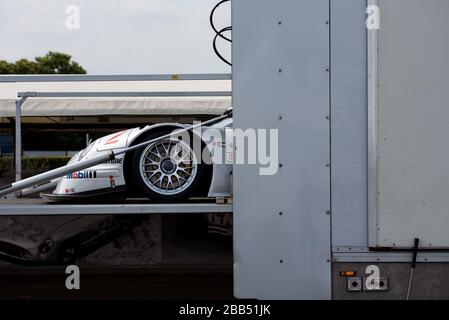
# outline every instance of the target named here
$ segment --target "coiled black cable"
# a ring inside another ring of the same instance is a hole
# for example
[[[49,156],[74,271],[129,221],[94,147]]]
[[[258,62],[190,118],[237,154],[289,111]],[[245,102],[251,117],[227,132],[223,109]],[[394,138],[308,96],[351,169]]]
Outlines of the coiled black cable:
[[[215,5],[210,14],[210,24],[212,28],[216,34],[213,40],[213,48],[215,53],[220,59],[221,60],[230,66],[232,66],[232,63],[230,62],[225,58],[223,56],[219,51],[217,47],[217,42],[218,38],[221,38],[227,41],[232,43],[232,39],[225,36],[224,33],[232,31],[232,26],[225,27],[220,30],[219,30],[215,27],[214,20],[214,15],[218,7],[227,2],[229,2],[232,0],[221,0],[220,2]]]
[[[226,27],[222,29],[215,35],[213,42],[213,48],[216,55],[224,62],[230,66],[232,66],[232,62],[231,64],[226,58],[225,59],[219,51],[216,44],[217,42],[218,37],[223,37],[222,33],[233,30],[232,29],[232,27]]]
[[[220,2],[215,5],[210,14],[210,24],[212,28],[215,32],[217,34],[219,34],[221,30],[219,32],[215,26],[213,18],[216,10],[219,7],[223,4],[227,2],[229,2],[232,0],[221,0]],[[220,35],[221,38],[229,42],[231,42],[233,41],[229,38],[223,35]],[[227,27],[225,28],[229,28],[231,27]]]

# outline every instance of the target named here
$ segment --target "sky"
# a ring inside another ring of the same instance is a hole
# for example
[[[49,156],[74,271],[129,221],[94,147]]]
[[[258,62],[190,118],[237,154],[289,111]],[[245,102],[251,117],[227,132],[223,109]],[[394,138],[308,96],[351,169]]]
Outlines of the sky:
[[[149,74],[172,73],[213,73],[230,72],[230,68],[218,59],[213,52],[212,43],[214,34],[209,25],[209,14],[213,7],[219,0],[0,0],[0,60],[15,61],[22,58],[32,59],[49,51],[57,51],[71,54],[74,60],[81,64],[89,74]],[[216,20],[217,27],[223,27],[231,24],[230,4],[226,3],[217,11]],[[73,11],[66,13],[67,6],[75,5],[79,10],[79,29],[74,28]],[[225,43],[218,45],[226,57],[230,57],[230,44]],[[67,28],[67,20],[72,28]]]

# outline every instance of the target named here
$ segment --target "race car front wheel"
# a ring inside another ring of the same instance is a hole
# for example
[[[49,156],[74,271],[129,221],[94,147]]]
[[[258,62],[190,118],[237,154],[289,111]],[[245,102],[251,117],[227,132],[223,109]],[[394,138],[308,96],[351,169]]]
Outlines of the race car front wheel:
[[[164,202],[179,201],[184,200],[190,197],[205,196],[210,184],[212,173],[211,165],[201,163],[201,159],[193,151],[192,145],[182,140],[166,138],[155,142],[143,148],[138,150],[132,155],[131,162],[131,172],[133,181],[140,193],[147,196],[152,200]],[[172,130],[164,130],[154,133],[145,135],[140,141],[150,140],[163,135]]]

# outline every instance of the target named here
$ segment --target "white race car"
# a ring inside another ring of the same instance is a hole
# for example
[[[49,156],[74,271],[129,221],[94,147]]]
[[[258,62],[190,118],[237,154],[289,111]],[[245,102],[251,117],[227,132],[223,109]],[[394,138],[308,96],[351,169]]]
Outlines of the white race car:
[[[149,198],[154,201],[161,202],[179,201],[194,197],[226,197],[231,195],[231,182],[232,166],[229,161],[232,154],[226,146],[225,139],[225,129],[232,127],[232,118],[229,117],[210,126],[190,131],[187,135],[191,139],[181,139],[174,136],[158,140],[146,146],[124,154],[119,155],[113,160],[78,172],[74,172],[60,179],[55,190],[51,193],[40,195],[45,198],[52,200],[62,200],[97,199],[103,196],[142,198]],[[69,163],[88,159],[111,150],[116,152],[145,141],[149,141],[167,134],[187,127],[187,125],[172,123],[163,123],[119,132],[106,136],[95,141],[74,156]]]

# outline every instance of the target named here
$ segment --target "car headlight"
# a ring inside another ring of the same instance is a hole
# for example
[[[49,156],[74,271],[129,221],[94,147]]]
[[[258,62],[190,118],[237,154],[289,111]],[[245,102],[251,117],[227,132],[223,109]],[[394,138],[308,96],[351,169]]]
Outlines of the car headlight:
[[[44,254],[47,253],[53,249],[54,245],[54,240],[50,238],[48,239],[46,239],[44,243],[41,245],[40,249],[40,253]]]
[[[82,150],[76,154],[77,155],[72,158],[75,161],[80,161],[83,157],[85,149]]]
[[[83,159],[92,148],[94,144],[95,143],[91,143],[89,146],[81,151],[80,152],[77,158],[77,161],[79,161]]]

